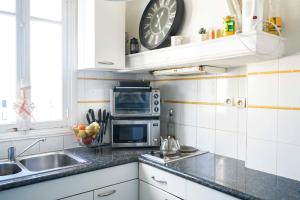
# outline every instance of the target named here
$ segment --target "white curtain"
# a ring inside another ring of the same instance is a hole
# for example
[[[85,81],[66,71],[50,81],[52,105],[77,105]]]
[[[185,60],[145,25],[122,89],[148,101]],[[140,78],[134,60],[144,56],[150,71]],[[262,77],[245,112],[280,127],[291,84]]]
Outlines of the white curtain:
[[[227,2],[228,8],[231,15],[236,17],[237,27],[236,25],[236,30],[237,30],[241,31],[242,29],[242,0],[226,0]]]

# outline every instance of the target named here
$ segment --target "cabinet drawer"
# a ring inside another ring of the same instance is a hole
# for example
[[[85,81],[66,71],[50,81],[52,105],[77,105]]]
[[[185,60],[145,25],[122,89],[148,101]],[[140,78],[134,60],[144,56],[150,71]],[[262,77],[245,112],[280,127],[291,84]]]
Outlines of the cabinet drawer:
[[[134,180],[130,181],[114,185],[96,190],[94,192],[94,200],[138,200],[138,180]]]
[[[161,189],[173,194],[178,197],[183,198],[185,197],[185,186],[186,180],[182,178],[169,173],[150,166],[145,164],[139,164],[139,178],[147,183],[148,183]]]
[[[215,190],[204,186],[190,181],[187,181],[186,185],[187,189],[186,188],[187,194],[186,200],[199,200],[199,197],[203,197],[203,199],[216,200],[221,200],[219,199],[226,200],[239,200],[236,198],[221,192]]]
[[[93,192],[88,192],[86,193],[80,194],[66,198],[60,199],[63,200],[93,200]]]
[[[142,181],[140,181],[139,199],[140,200],[182,200],[178,198],[153,186]]]

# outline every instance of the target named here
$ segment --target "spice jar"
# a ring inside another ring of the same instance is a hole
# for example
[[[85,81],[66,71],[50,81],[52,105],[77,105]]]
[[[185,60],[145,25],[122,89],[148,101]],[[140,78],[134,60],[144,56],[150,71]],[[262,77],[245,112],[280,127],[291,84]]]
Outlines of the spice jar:
[[[224,19],[224,30],[223,35],[226,36],[234,35],[235,33],[236,28],[235,23],[235,17],[231,16],[226,16]]]

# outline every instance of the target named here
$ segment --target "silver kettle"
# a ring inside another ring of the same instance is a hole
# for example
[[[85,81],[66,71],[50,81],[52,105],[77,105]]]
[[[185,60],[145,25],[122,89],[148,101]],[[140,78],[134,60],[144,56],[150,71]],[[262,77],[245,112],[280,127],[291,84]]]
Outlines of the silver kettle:
[[[161,142],[160,151],[165,155],[171,155],[175,154],[180,150],[180,146],[179,141],[174,138],[174,137],[169,136],[165,139],[164,140],[161,136]]]

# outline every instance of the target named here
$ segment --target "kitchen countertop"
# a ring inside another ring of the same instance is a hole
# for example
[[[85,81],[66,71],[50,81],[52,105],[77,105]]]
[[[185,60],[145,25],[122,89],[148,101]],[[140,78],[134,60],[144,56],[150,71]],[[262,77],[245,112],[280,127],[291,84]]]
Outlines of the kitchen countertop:
[[[110,147],[93,148],[79,147],[80,148],[68,149],[64,152],[70,153],[86,160],[88,162],[81,165],[63,169],[31,175],[26,176],[12,179],[8,180],[0,181],[0,191],[1,191],[18,187],[55,179],[69,176],[88,172],[102,169],[130,163],[134,162],[138,162],[139,155],[147,153],[152,150],[150,148],[128,149],[113,149]]]
[[[245,162],[209,153],[169,163],[164,165],[156,163],[140,156],[139,161],[145,163],[184,178],[208,187],[231,195],[241,199],[256,200],[295,200],[300,199],[300,182],[285,178],[250,169],[245,167]]]
[[[150,165],[192,181],[239,198],[244,199],[289,200],[300,199],[300,193],[298,192],[300,188],[300,182],[246,168],[244,162],[237,160],[209,153],[169,163],[165,165],[156,163],[140,156],[151,151],[151,148],[131,149],[113,149],[109,147],[90,149],[83,147],[65,150],[67,152],[85,159],[88,163],[75,167],[64,169],[27,176],[4,181],[0,181],[0,191],[50,180],[78,174],[88,172],[139,161]]]

